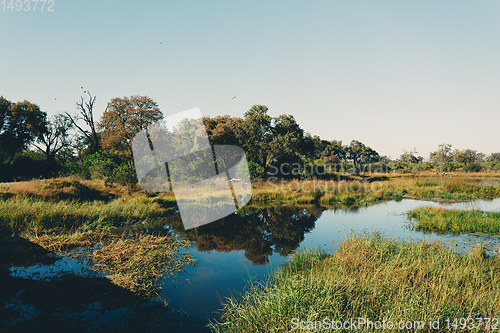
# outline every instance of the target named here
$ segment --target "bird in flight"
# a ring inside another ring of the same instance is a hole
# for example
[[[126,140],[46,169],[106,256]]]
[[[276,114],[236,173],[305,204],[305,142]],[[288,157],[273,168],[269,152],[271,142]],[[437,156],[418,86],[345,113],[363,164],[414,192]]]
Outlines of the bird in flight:
[[[237,97],[235,96],[233,96],[232,99],[233,100]]]

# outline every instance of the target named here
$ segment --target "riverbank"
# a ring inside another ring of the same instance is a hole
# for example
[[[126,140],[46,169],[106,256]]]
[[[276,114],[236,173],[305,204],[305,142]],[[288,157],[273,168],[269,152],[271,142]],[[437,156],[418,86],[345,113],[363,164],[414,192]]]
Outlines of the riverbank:
[[[325,325],[354,320],[358,323],[358,318],[364,318],[381,325],[383,321],[395,324],[413,325],[410,330],[438,331],[430,328],[430,323],[439,319],[439,331],[448,331],[460,328],[460,322],[454,322],[454,318],[495,318],[488,325],[485,319],[480,322],[474,319],[475,328],[484,331],[500,326],[497,320],[500,316],[500,260],[499,256],[485,257],[483,248],[475,247],[466,255],[456,254],[436,243],[423,242],[407,243],[382,238],[375,234],[362,236],[354,236],[344,241],[333,255],[327,255],[317,250],[297,252],[290,262],[277,271],[266,284],[254,283],[249,291],[240,296],[226,300],[221,321],[211,323],[210,327],[215,332],[288,332],[306,328],[317,328],[330,329]],[[365,324],[357,327],[358,332],[370,332],[374,330]]]
[[[117,185],[108,185],[103,181],[93,181],[71,178],[57,178],[59,179],[0,184],[0,229],[32,235],[54,230],[73,231],[98,231],[121,228],[125,226],[137,228],[161,224],[162,218],[176,218],[181,222],[177,213],[175,197],[172,193],[147,194],[137,188]],[[260,182],[253,185],[251,205],[274,204],[310,204],[352,206],[404,198],[443,201],[462,201],[500,197],[500,183],[484,182],[483,175],[457,174],[452,177],[437,176],[433,174],[417,175],[405,175],[395,174],[390,176],[382,175],[373,175],[369,177],[351,177],[347,180],[336,181],[314,180],[275,182]]]
[[[350,176],[341,180],[304,180],[268,181],[255,184],[252,196],[252,203],[278,203],[287,202],[305,204],[342,205],[351,206],[390,200],[410,199],[429,200],[453,202],[500,197],[500,181],[495,183],[495,179],[500,179],[500,174],[474,175],[464,173],[448,174],[444,176],[432,173],[418,175],[394,174],[380,174],[363,177]],[[485,182],[486,177],[489,181]]]
[[[173,238],[165,233],[164,224],[168,224],[181,231],[182,225],[173,193],[147,194],[137,188],[108,184],[103,181],[92,181],[73,178],[59,178],[48,180],[0,184],[0,230],[18,235],[53,252],[65,253],[79,247],[92,248],[92,253],[87,256],[93,260],[95,270],[106,273],[115,281],[127,281],[127,279],[113,278],[117,273],[116,267],[125,266],[119,263],[113,268],[111,263],[104,272],[97,258],[95,244],[110,249],[106,252],[110,259],[121,248],[130,246],[112,246],[121,241],[134,245],[139,253],[144,248],[159,248],[167,243],[176,266],[195,264],[191,258],[177,256],[180,250],[189,246],[187,241]],[[335,206],[354,207],[389,200],[408,198],[443,200],[448,201],[500,197],[500,185],[485,183],[479,178],[464,175],[453,177],[445,177],[429,174],[425,175],[378,175],[370,177],[354,177],[336,182],[324,181],[290,181],[283,183],[254,183],[252,200],[247,209],[264,205],[293,205],[314,204],[328,207]],[[158,277],[157,272],[168,268],[149,265],[154,270],[148,274],[139,264],[129,266],[142,269],[137,271],[130,270],[128,276],[145,276]],[[132,288],[133,283],[121,283],[130,289],[143,294],[157,293],[156,289],[150,287],[147,280],[141,280],[145,287],[136,285]],[[134,241],[134,237],[144,237],[146,229],[148,234],[153,235],[156,239],[149,238],[147,242]],[[123,237],[124,231],[129,239]]]
[[[472,233],[478,232],[492,234],[500,234],[500,212],[486,212],[479,210],[465,210],[449,209],[430,207],[420,207],[408,212],[408,216],[416,220],[416,222],[414,226],[416,230],[421,230],[443,232],[453,232],[457,233],[461,232]]]
[[[181,250],[188,248],[193,243],[188,240],[175,238],[159,228],[155,231],[155,226],[162,225],[162,220],[173,215],[176,207],[174,199],[169,197],[150,197],[143,193],[121,186],[108,186],[99,181],[89,181],[78,179],[62,178],[43,181],[37,181],[2,184],[0,195],[0,231],[17,235],[53,253],[61,253],[74,258],[87,260],[90,269],[104,274],[114,284],[130,291],[139,296],[150,298],[161,293],[161,278],[179,274],[187,266],[197,264],[189,254],[180,254]],[[78,247],[86,250],[74,252]]]

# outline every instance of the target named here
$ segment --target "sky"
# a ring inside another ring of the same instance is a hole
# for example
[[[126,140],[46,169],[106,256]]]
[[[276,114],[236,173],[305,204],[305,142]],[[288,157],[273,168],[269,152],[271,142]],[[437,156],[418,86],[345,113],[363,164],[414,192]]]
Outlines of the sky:
[[[154,99],[166,116],[197,107],[207,116],[228,115],[241,117],[254,103],[269,106],[269,115],[292,114],[305,131],[328,140],[342,140],[345,145],[355,138],[392,159],[414,148],[425,158],[442,143],[448,143],[459,149],[471,148],[487,154],[500,151],[500,2],[496,0],[402,0],[258,1],[138,1],[54,0],[51,12],[41,10],[41,3],[27,11],[8,8],[10,0],[0,5],[0,95],[14,102],[25,100],[35,103],[50,115],[67,111],[76,114],[76,104],[85,89],[96,95],[96,119],[100,117],[111,98],[135,95],[147,95]]]

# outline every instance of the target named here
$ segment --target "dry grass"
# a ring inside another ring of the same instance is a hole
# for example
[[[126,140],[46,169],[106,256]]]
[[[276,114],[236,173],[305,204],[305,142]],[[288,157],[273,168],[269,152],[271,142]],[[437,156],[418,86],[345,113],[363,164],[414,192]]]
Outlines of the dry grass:
[[[108,278],[115,284],[142,296],[149,297],[158,295],[161,290],[160,281],[166,277],[181,273],[185,267],[197,263],[189,254],[178,255],[181,248],[187,248],[191,245],[190,241],[177,239],[170,236],[165,236],[142,234],[123,236],[112,240],[101,247],[85,255],[91,261],[90,268],[99,272],[106,273]]]
[[[156,235],[141,233],[129,235],[120,235],[104,232],[86,231],[88,232],[60,233],[55,232],[38,236],[30,236],[29,240],[52,252],[63,253],[81,259],[87,259],[86,264],[91,270],[102,273],[116,285],[131,291],[140,296],[148,298],[159,294],[161,290],[160,280],[181,273],[187,266],[196,264],[196,260],[192,258],[190,254],[179,254],[181,249],[189,248],[192,243],[188,240],[175,238],[168,235]],[[76,248],[83,248],[83,251],[67,252]]]
[[[35,180],[18,182],[0,183],[0,192],[9,193],[17,197],[32,197],[50,199],[105,200],[119,196],[130,195],[133,191],[133,187],[114,184],[115,183],[106,185],[103,180],[89,180],[73,177],[66,177],[43,180]]]
[[[252,197],[253,202],[283,202],[306,203],[337,204],[350,205],[405,198],[447,201],[460,201],[499,197],[500,193],[500,185],[483,184],[480,178],[463,175],[458,175],[454,177],[436,176],[435,174],[409,175],[392,174],[388,175],[380,174],[365,178],[355,177],[347,181],[325,180],[312,180],[276,182],[263,182],[255,184]]]
[[[39,235],[24,236],[32,242],[52,252],[57,252],[59,253],[81,247],[90,247],[98,243],[104,242],[108,240],[112,237],[109,233],[91,231],[68,233],[59,233],[54,230],[52,232],[38,236]]]

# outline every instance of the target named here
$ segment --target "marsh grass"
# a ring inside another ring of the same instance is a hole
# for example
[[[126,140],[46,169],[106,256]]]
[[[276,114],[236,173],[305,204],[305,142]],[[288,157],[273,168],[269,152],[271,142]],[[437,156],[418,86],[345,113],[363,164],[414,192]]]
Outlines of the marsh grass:
[[[300,251],[294,255],[291,262],[278,270],[268,282],[252,284],[247,292],[238,297],[228,298],[224,304],[221,322],[211,322],[209,326],[215,332],[292,332],[291,319],[296,317],[301,321],[320,321],[324,318],[344,321],[353,318],[369,318],[373,321],[425,321],[440,319],[442,328],[446,318],[500,317],[500,260],[498,256],[486,258],[483,249],[479,247],[474,248],[466,255],[456,254],[433,242],[406,243],[382,238],[376,235],[353,236],[342,243],[334,255],[326,255],[317,250]],[[358,332],[370,332],[373,330],[360,327]],[[432,331],[426,326],[425,331]]]
[[[94,202],[66,201],[48,201],[37,198],[23,198],[0,200],[0,228],[10,230],[16,233],[31,232],[37,234],[43,231],[57,228],[75,230],[83,226],[95,229],[108,229],[114,227],[129,225],[136,223],[152,223],[159,218],[166,216],[175,211],[173,207],[165,208],[166,203],[160,203],[150,198],[133,197],[115,199],[107,203],[98,201]]]
[[[192,244],[188,240],[177,239],[169,235],[145,234],[139,230],[156,226],[165,218],[171,218],[177,210],[174,196],[167,194],[148,194],[132,191],[128,188],[117,185],[109,186],[99,181],[88,181],[71,178],[64,178],[44,181],[37,181],[2,184],[0,190],[3,194],[0,201],[0,230],[5,230],[23,237],[52,252],[60,253],[84,259],[90,269],[102,273],[115,284],[131,291],[140,296],[149,298],[160,293],[162,279],[180,273],[186,266],[195,264],[195,260],[188,254],[180,254],[181,249],[188,247]]]
[[[340,181],[313,180],[277,182],[264,182],[256,184],[252,196],[252,202],[266,202],[273,203],[288,202],[305,204],[306,203],[320,203],[325,205],[338,204],[349,206],[389,200],[399,200],[405,198],[444,201],[450,202],[500,197],[500,185],[495,185],[480,183],[476,178],[454,177],[439,177],[431,175],[414,175],[414,177],[401,177],[383,178],[376,176]]]
[[[52,230],[41,235],[27,234],[26,232],[23,237],[51,252],[62,253],[78,248],[89,248],[98,243],[102,243],[114,237],[111,233],[92,231],[59,232]]]
[[[104,181],[98,180],[87,180],[71,177],[64,177],[51,179],[4,183],[0,184],[0,192],[7,193],[18,197],[31,198],[40,198],[46,200],[68,200],[91,201],[98,200],[105,201],[131,193],[134,189],[132,187],[115,184],[106,185]]]
[[[166,235],[136,234],[112,238],[112,241],[105,242],[101,247],[82,254],[90,261],[89,266],[92,270],[103,273],[115,284],[144,297],[158,296],[161,291],[161,280],[167,277],[176,275],[184,271],[185,267],[196,264],[196,260],[192,258],[190,254],[179,254],[181,249],[187,248],[192,244],[188,240],[178,239]],[[79,252],[76,256],[82,256]]]
[[[408,212],[408,216],[416,220],[414,226],[416,230],[421,230],[447,232],[466,232],[471,233],[478,232],[494,234],[500,234],[500,212],[486,212],[478,210],[462,210],[438,208],[425,206],[414,209]]]

